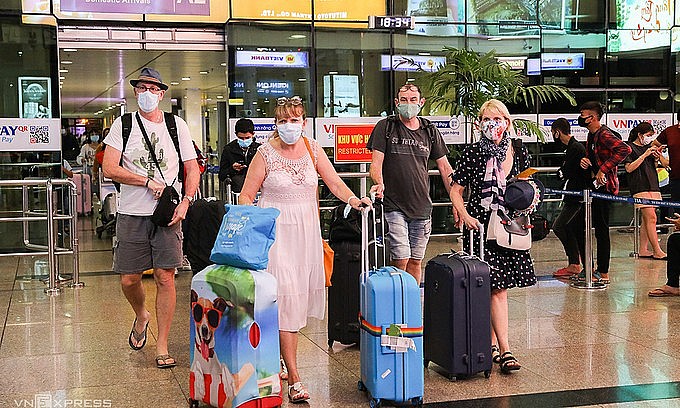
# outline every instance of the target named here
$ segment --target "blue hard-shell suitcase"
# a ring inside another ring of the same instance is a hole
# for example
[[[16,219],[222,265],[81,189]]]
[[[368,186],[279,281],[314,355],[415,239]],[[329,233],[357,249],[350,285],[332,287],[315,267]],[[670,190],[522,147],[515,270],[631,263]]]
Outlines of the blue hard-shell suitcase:
[[[369,270],[368,253],[368,213],[364,211],[362,219],[362,274],[360,290],[360,318],[361,328],[360,341],[361,379],[358,389],[367,391],[371,407],[379,407],[384,399],[398,404],[407,403],[420,407],[423,403],[424,383],[421,300],[419,288],[415,279],[408,273],[393,267],[384,267]],[[384,233],[379,238],[374,231],[373,238],[373,246],[377,264],[377,245],[384,243]],[[384,224],[384,220],[376,220],[373,214],[373,220],[376,225]]]

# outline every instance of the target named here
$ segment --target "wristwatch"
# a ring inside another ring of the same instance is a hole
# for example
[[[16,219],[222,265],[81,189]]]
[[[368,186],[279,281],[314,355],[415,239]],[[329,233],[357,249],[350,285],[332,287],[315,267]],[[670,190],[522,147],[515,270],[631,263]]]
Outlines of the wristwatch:
[[[195,200],[196,199],[192,196],[185,195],[183,198],[188,200],[189,204],[190,207],[194,202]]]

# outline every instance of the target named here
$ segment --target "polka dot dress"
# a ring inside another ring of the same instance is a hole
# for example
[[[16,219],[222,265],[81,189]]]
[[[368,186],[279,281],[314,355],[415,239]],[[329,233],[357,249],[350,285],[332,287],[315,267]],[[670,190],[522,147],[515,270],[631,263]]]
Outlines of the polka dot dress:
[[[514,250],[498,246],[495,241],[485,241],[485,261],[490,265],[491,273],[491,289],[505,289],[530,286],[536,283],[533,264],[529,250]],[[464,186],[469,194],[468,203],[466,209],[471,216],[476,218],[485,225],[485,235],[487,230],[491,211],[485,211],[481,205],[481,190],[488,156],[483,154],[479,142],[466,147],[461,156],[457,161],[453,180],[460,185]],[[529,154],[523,145],[524,155],[515,154],[513,161],[513,166],[508,178],[514,176],[524,169],[529,168]],[[470,253],[469,242],[469,230],[464,229],[463,251]],[[478,254],[479,232],[475,232],[472,254]]]

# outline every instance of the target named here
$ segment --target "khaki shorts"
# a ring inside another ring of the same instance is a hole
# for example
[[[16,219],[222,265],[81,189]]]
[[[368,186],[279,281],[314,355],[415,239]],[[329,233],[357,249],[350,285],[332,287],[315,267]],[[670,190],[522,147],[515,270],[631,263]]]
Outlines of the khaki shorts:
[[[637,193],[632,196],[635,198],[640,198],[656,200],[662,200],[662,197],[660,192],[656,191],[657,192],[643,192]],[[635,208],[656,208],[656,206],[645,204],[634,204]]]
[[[182,248],[183,237],[180,222],[170,227],[159,227],[152,223],[149,216],[133,216],[117,213],[116,234],[117,242],[114,248],[114,272],[122,274],[138,274],[148,269],[154,268],[163,269],[173,269],[181,266],[183,257]]]

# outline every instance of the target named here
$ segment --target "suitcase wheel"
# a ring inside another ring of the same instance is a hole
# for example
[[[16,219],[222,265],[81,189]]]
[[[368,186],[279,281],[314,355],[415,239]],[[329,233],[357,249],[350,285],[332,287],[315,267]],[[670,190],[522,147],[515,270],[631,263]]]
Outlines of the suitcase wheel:
[[[484,374],[485,378],[490,378],[491,372],[491,370],[486,370],[485,372],[484,370]]]
[[[332,348],[334,341],[335,340],[329,339],[327,345],[328,343],[328,347],[331,348]]]
[[[362,392],[367,390],[363,382],[362,381],[358,381],[357,387],[359,391],[363,391]]]
[[[190,408],[198,408],[199,406],[199,400],[189,399],[189,404]]]
[[[369,404],[370,408],[380,408],[382,403],[383,402],[379,399],[371,398],[369,402]]]
[[[421,397],[415,397],[411,399],[411,404],[414,406],[418,407],[422,407],[423,403],[423,398]]]

